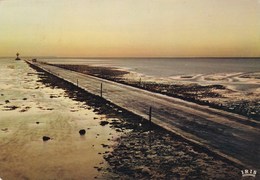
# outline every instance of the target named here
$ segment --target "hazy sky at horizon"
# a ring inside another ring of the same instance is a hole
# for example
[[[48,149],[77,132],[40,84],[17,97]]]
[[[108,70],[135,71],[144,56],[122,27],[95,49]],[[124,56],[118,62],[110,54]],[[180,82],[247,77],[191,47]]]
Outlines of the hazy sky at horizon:
[[[0,56],[7,56],[14,55],[18,50],[22,55],[29,56],[119,56],[194,56],[260,56],[260,0],[78,0],[74,1],[70,0],[0,0]]]

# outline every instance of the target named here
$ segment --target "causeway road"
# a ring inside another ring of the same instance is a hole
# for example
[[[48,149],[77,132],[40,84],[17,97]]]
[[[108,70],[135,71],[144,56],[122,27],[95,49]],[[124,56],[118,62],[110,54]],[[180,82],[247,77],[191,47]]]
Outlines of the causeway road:
[[[107,80],[69,70],[46,64],[37,62],[28,62],[50,73],[76,85],[77,85],[88,92],[100,96],[101,82],[103,89],[102,97],[111,102],[148,120],[149,108],[152,107],[152,122],[193,142],[199,144],[224,157],[236,163],[249,168],[260,169],[260,125],[259,121],[254,120],[235,114],[200,105],[164,95],[155,93]]]

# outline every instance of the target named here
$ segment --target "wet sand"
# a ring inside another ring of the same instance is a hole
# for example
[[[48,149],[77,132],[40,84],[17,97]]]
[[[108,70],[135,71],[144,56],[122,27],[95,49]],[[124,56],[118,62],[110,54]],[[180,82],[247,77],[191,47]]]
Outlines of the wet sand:
[[[72,99],[65,90],[50,85],[50,83],[43,83],[42,80],[46,75],[37,72],[30,68],[23,61],[17,62],[6,60],[2,60],[0,68],[1,75],[0,78],[0,139],[0,178],[5,179],[91,179],[97,177],[102,177],[104,172],[97,171],[97,168],[106,168],[108,165],[101,154],[111,152],[111,148],[104,147],[103,144],[111,146],[117,143],[113,140],[121,134],[108,126],[101,126],[99,121],[110,120],[109,117],[97,113],[96,110],[85,103],[78,101]],[[79,136],[79,129],[86,129],[86,136]],[[48,141],[43,141],[43,135],[52,138]]]

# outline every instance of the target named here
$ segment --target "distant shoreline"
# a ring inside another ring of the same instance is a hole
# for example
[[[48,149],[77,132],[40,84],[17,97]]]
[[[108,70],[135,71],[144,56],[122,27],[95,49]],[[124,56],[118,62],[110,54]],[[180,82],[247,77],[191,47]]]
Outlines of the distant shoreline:
[[[33,57],[33,58],[56,59],[259,59],[260,61],[260,57],[137,57],[139,56],[135,57],[78,57],[70,56],[72,57],[62,56],[24,56],[22,58],[29,59]],[[15,58],[12,56],[2,56],[0,59],[7,58]]]

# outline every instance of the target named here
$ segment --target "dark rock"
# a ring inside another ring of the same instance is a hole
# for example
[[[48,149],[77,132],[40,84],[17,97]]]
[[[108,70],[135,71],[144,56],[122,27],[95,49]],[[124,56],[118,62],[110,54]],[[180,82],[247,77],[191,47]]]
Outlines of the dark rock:
[[[101,144],[103,148],[109,148],[109,145],[103,144]]]
[[[50,98],[56,98],[56,96],[52,95],[50,95]]]
[[[7,109],[5,110],[14,110],[20,107],[16,106],[5,106],[3,107]]]
[[[122,132],[122,130],[118,129],[115,130],[118,132]]]
[[[2,128],[4,129],[0,129],[3,131],[8,131],[8,128]]]
[[[100,110],[96,108],[92,111],[94,112],[98,112]]]
[[[84,136],[86,132],[85,129],[81,129],[79,132],[79,133],[82,137],[83,134]]]
[[[122,172],[126,174],[131,174],[132,171],[131,171],[129,167],[122,165],[121,165],[117,167],[117,170],[120,172]]]
[[[37,121],[36,124],[37,124],[41,123]]]
[[[47,141],[51,139],[51,138],[47,136],[44,136],[42,137],[43,141]]]
[[[101,171],[102,169],[102,167],[100,167],[94,166],[95,169],[97,169],[97,171]]]
[[[106,125],[110,123],[107,121],[101,121],[100,124],[101,126],[105,126]]]
[[[23,100],[27,100],[27,98],[23,98]]]
[[[10,101],[9,100],[5,100],[5,103],[10,103]]]
[[[151,174],[151,170],[147,167],[143,167],[141,171],[143,175],[144,174],[149,175]]]

